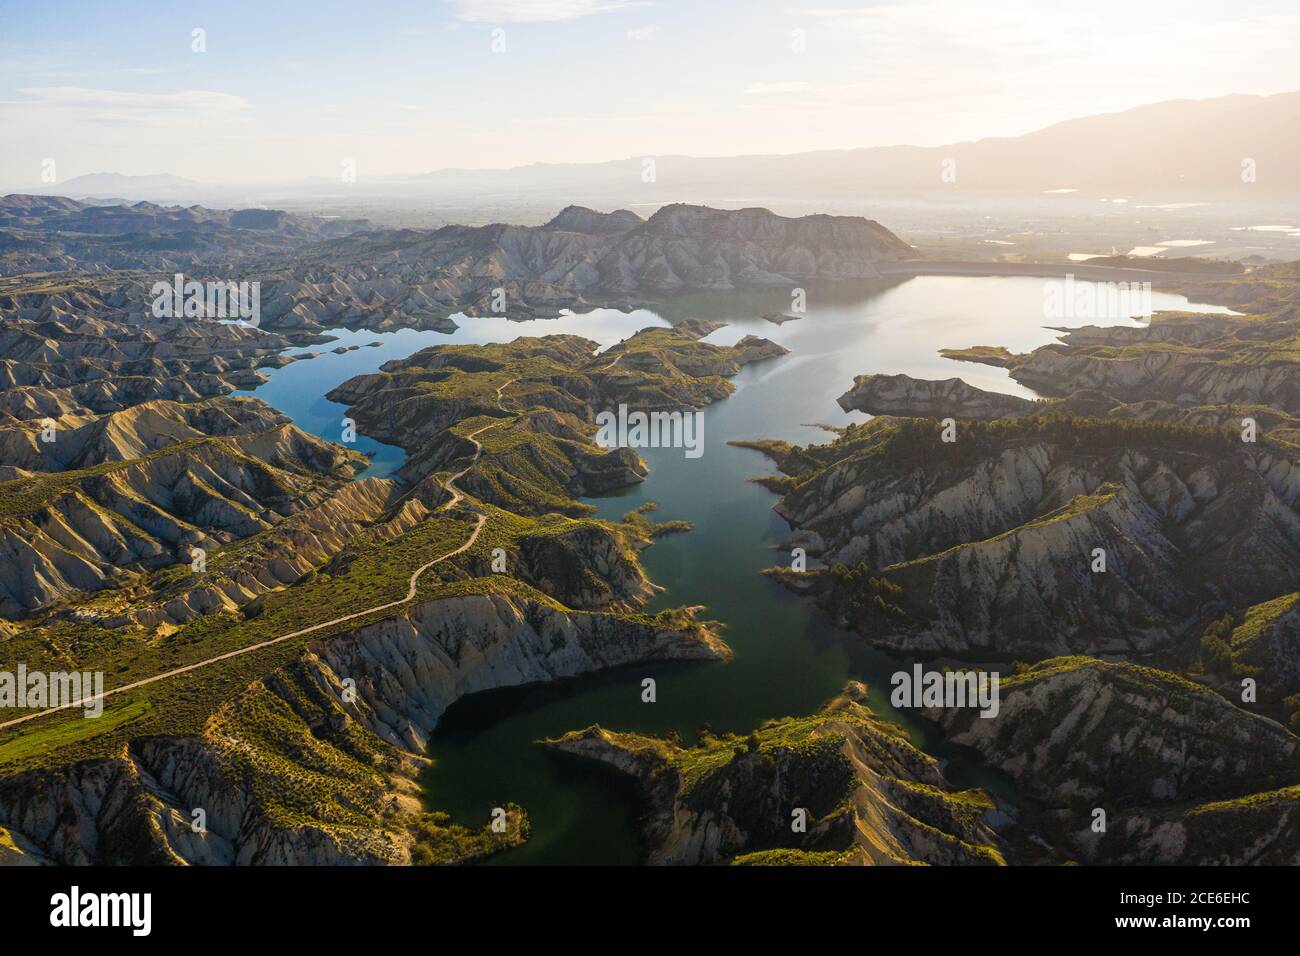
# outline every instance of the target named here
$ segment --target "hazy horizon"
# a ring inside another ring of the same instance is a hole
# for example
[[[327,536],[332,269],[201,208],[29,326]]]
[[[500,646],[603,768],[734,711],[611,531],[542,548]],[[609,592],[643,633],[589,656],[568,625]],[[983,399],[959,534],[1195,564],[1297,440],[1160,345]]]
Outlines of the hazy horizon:
[[[47,13],[2,0],[5,36],[0,42],[0,120],[10,147],[0,157],[0,182],[7,190],[40,189],[86,174],[173,175],[212,185],[338,179],[341,162],[351,160],[358,178],[415,175],[446,169],[498,169],[535,164],[604,162],[650,155],[739,156],[900,145],[932,146],[1029,133],[1062,121],[1164,101],[1300,91],[1300,65],[1288,50],[1300,13],[1275,0],[1239,4],[1225,13],[1214,4],[1157,2],[1137,8],[1110,0],[1080,12],[1063,3],[1012,2],[984,11],[948,0],[818,7],[763,2],[699,5],[631,0],[453,0],[428,7],[408,1],[367,5],[321,4],[308,11],[232,3],[202,3],[181,12],[147,1],[106,10],[81,2],[60,4],[59,29],[51,30]]]

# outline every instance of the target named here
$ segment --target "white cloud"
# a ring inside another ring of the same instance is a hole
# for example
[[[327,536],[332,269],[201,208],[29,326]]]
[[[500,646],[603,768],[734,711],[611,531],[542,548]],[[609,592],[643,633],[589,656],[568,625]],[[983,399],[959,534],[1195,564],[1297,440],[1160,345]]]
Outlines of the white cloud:
[[[42,141],[59,138],[75,130],[122,128],[138,133],[143,130],[156,130],[173,139],[182,135],[191,140],[219,130],[251,123],[251,103],[239,96],[212,91],[190,90],[168,93],[139,93],[116,90],[66,86],[20,87],[17,92],[29,99],[0,101],[0,124],[23,131],[27,137]]]
[[[613,12],[646,5],[642,0],[452,0],[455,16],[460,20],[483,22],[550,22],[570,20],[601,13]]]
[[[67,61],[49,54],[24,54],[0,60],[0,75],[24,76],[34,78],[86,78],[90,77],[158,75],[172,72],[172,68],[164,66],[129,66],[116,62],[79,59],[75,68],[69,68]]]
[[[659,34],[659,27],[655,26],[644,26],[626,30],[626,35],[629,40],[641,42],[647,41],[651,41],[657,38]]]
[[[65,86],[21,87],[18,92],[32,97],[41,104],[49,106],[110,107],[125,113],[171,111],[210,114],[233,114],[251,108],[251,104],[241,96],[212,91],[190,90],[173,93],[139,93],[124,91]]]

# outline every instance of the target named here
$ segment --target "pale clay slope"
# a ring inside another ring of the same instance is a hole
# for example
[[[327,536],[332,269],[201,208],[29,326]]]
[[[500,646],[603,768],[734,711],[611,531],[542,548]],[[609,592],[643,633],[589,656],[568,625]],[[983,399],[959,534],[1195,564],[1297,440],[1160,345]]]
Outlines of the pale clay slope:
[[[865,698],[866,687],[851,682],[844,697],[834,700],[824,712],[828,719],[816,731],[818,737],[842,737],[840,751],[849,764],[848,813],[829,812],[820,820],[812,809],[804,846],[845,846],[844,861],[868,865],[988,865],[996,859],[988,850],[1001,842],[978,811],[974,820],[954,814],[947,801],[951,792],[936,760],[893,733],[876,728],[877,719],[857,703]],[[792,807],[806,806],[808,781],[795,752],[780,747],[736,757],[711,772],[723,782],[710,787],[710,796],[685,795],[679,774],[654,750],[634,738],[593,727],[546,744],[557,751],[601,763],[638,782],[649,808],[641,823],[652,865],[693,865],[717,863],[746,852],[789,843],[789,834],[746,830],[757,821],[767,821],[783,832]],[[840,709],[859,719],[834,719]]]
[[[1059,842],[1084,861],[1136,865],[1300,865],[1300,787],[1300,740],[1270,720],[1236,707],[1215,693],[1153,670],[1126,678],[1122,665],[1087,661],[1004,687],[1000,717],[988,721],[956,709],[930,711],[957,743],[973,747],[1043,806],[1042,822]],[[1101,835],[1092,829],[1094,807],[1107,811],[1107,831]]]
[[[30,854],[55,862],[79,864],[105,861],[115,840],[140,841],[135,852],[187,863],[291,864],[408,863],[409,845],[399,823],[414,807],[412,780],[431,731],[447,708],[464,694],[573,676],[599,669],[650,660],[719,660],[730,656],[726,646],[707,631],[662,631],[598,613],[565,612],[544,603],[498,595],[478,595],[413,604],[398,617],[313,643],[302,656],[307,672],[333,710],[331,722],[354,720],[406,754],[403,767],[392,770],[375,798],[373,828],[343,828],[307,823],[291,826],[272,825],[246,786],[226,774],[223,754],[247,748],[238,735],[228,736],[219,717],[202,738],[148,738],[134,742],[124,757],[78,763],[60,773],[32,772],[0,780],[0,822]],[[205,807],[209,821],[206,835],[191,832],[189,808]],[[343,704],[341,675],[357,680],[357,703]]]
[[[1246,450],[1223,462],[1129,451],[1084,461],[1052,444],[1030,443],[1002,450],[964,470],[937,474],[876,474],[852,457],[834,465],[781,500],[776,509],[798,529],[794,540],[825,560],[895,569],[894,578],[932,597],[939,623],[896,638],[908,649],[931,652],[989,648],[1012,654],[1092,653],[1142,651],[1170,643],[1184,618],[1190,621],[1200,610],[1197,587],[1215,567],[1225,593],[1256,602],[1286,589],[1285,570],[1300,560],[1300,468],[1266,449]],[[1105,577],[1091,572],[1092,551],[1104,547],[1110,567]],[[1171,620],[1173,629],[1141,624],[1144,619]],[[1113,623],[1103,629],[1094,618],[1098,610]],[[1070,503],[1079,495],[1099,496],[1088,504]]]
[[[8,614],[44,607],[73,592],[98,590],[120,581],[122,576],[187,559],[192,546],[209,548],[267,530],[288,515],[320,502],[332,487],[351,476],[355,463],[350,453],[285,424],[262,433],[208,440],[195,446],[176,446],[156,456],[125,463],[106,474],[82,477],[65,489],[57,490],[33,508],[0,519],[0,554],[5,558],[0,576],[0,607]]]

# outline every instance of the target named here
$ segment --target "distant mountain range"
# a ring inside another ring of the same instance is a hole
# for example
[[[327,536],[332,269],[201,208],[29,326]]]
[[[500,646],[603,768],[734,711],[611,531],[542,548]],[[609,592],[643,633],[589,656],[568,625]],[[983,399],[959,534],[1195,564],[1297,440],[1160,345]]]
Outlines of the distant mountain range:
[[[59,186],[59,192],[70,196],[125,197],[146,193],[158,196],[174,192],[193,191],[205,185],[195,180],[168,174],[142,175],[126,175],[118,173],[94,173],[71,178]]]
[[[113,205],[93,205],[65,197],[16,194],[0,197],[0,275],[71,270],[94,271],[147,268],[181,269],[220,263],[239,256],[290,251],[310,242],[341,236],[369,227],[368,221],[301,216],[270,209],[221,210],[194,206],[165,206],[149,202]]]
[[[933,147],[900,146],[716,158],[655,156],[655,179],[678,191],[696,190],[742,196],[941,190],[947,188],[1028,193],[1072,189],[1105,189],[1123,195],[1127,190],[1175,188],[1220,194],[1249,188],[1259,192],[1300,192],[1300,92],[1266,96],[1233,95],[1214,99],[1166,101],[1121,112],[1069,120],[1020,137],[986,139]],[[643,159],[636,158],[597,164],[534,165],[503,170],[443,170],[421,177],[425,183],[458,190],[589,193],[607,191],[634,191],[641,179]],[[1253,161],[1255,182],[1243,182],[1243,162]]]
[[[629,308],[685,291],[794,287],[807,280],[858,279],[880,275],[880,265],[911,257],[915,250],[879,223],[860,217],[817,215],[790,219],[756,207],[730,211],[674,203],[645,220],[626,209],[606,214],[571,205],[540,228],[497,223],[479,227],[453,225],[434,230],[381,230],[355,233],[265,260],[245,260],[240,275],[284,277],[283,284],[264,288],[264,325],[281,328],[367,323],[366,328],[379,328],[371,312],[382,301],[407,324],[460,312],[475,315],[504,311],[512,317],[555,316],[561,310],[606,305]],[[339,308],[355,302],[355,311],[339,314]]]
[[[1058,190],[1103,191],[1115,194],[1177,190],[1180,195],[1244,196],[1300,194],[1300,91],[1267,96],[1233,95],[1213,99],[1164,101],[1120,112],[1068,120],[1022,136],[985,139],[932,147],[896,146],[767,155],[704,158],[679,155],[656,155],[596,163],[536,164],[505,169],[445,169],[413,176],[365,177],[347,187],[358,195],[474,196],[489,199],[577,201],[609,206],[639,201],[677,201],[687,196],[738,196],[749,202],[769,202],[774,197],[820,197],[897,192],[977,191],[1026,195]],[[170,175],[128,176],[97,172],[39,191],[81,197],[247,203],[250,196],[281,197],[339,192],[339,183],[321,179],[265,186],[205,184]],[[643,181],[646,158],[654,161],[654,182]],[[1243,180],[1243,163],[1249,168],[1254,181]]]
[[[342,326],[383,330],[402,327],[455,329],[448,316],[461,312],[478,315],[503,312],[513,318],[555,316],[562,310],[607,305],[628,309],[685,291],[799,287],[805,281],[866,278],[880,275],[882,266],[913,256],[914,249],[878,223],[861,217],[816,215],[790,219],[760,208],[725,210],[679,204],[666,206],[647,219],[627,210],[605,213],[570,205],[543,226],[448,226],[435,230],[365,229],[366,221],[307,218],[272,210],[227,211],[140,203],[126,206],[90,206],[65,198],[16,195],[0,198],[0,276],[70,271],[103,273],[112,270],[183,271],[259,282],[261,327],[304,333]],[[107,297],[116,309],[122,302],[148,303],[135,277]]]

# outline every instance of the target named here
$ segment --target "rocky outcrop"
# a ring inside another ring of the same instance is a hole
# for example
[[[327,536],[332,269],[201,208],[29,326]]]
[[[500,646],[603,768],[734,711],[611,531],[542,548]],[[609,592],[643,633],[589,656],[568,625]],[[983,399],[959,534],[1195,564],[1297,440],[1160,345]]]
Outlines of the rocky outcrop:
[[[697,341],[692,333],[652,327],[640,331],[585,363],[581,371],[591,382],[592,392],[578,391],[595,410],[612,410],[625,403],[631,410],[652,411],[700,408],[731,395],[734,386],[724,380],[737,374],[745,365],[783,356],[789,351],[779,344],[748,334],[729,347]]]
[[[1009,775],[1024,794],[1043,804],[1043,832],[1066,852],[1092,862],[1224,864],[1297,862],[1300,839],[1286,821],[1294,819],[1300,769],[1300,740],[1277,724],[1235,706],[1208,689],[1167,673],[1134,665],[1079,658],[1048,660],[1002,682],[1000,711],[994,719],[982,719],[961,708],[929,711],[956,743],[975,748],[990,763]],[[1094,829],[1097,808],[1105,811],[1105,831]]]
[[[352,377],[327,393],[328,399],[349,405],[349,413],[366,433],[412,450],[461,421],[481,416],[505,418],[509,413],[503,405],[508,398],[511,408],[517,408],[529,389],[515,377],[499,402],[495,387],[483,388],[480,383],[506,384],[511,367],[526,362],[542,363],[557,376],[590,359],[598,344],[576,336],[552,335],[535,338],[520,338],[509,344],[431,346],[402,359],[385,362],[377,373]],[[566,396],[552,388],[548,407],[559,413],[578,414],[585,409],[580,396]],[[549,381],[536,387],[550,387]]]
[[[588,434],[592,429],[573,416],[537,409],[495,429],[516,440],[490,444],[457,483],[459,487],[474,497],[524,515],[561,514],[580,517],[591,512],[592,507],[573,499],[606,493],[643,480],[649,471],[637,453],[630,448],[604,449],[592,443]],[[437,475],[457,469],[473,458],[473,445],[450,428],[420,446],[397,473],[405,480],[418,483],[421,490],[437,489]]]
[[[385,830],[382,796],[377,787],[369,794],[376,819],[373,828],[324,826],[318,823],[278,825],[261,809],[251,781],[243,778],[217,744],[200,738],[150,738],[133,743],[122,757],[81,762],[56,772],[25,774],[0,780],[0,811],[36,861],[70,865],[135,864],[248,865],[310,865],[405,863],[408,847],[399,828]],[[194,810],[203,811],[203,829],[196,829]]]
[[[614,605],[629,607],[641,604],[656,592],[637,560],[632,546],[621,532],[596,522],[573,522],[571,527],[546,528],[519,538],[519,561],[514,575],[572,608],[592,609]]]
[[[927,715],[943,724],[953,742],[975,748],[989,762],[1010,775],[1027,795],[1054,808],[1076,804],[1121,807],[1164,801],[1208,800],[1300,781],[1300,740],[1276,723],[1235,706],[1211,690],[1169,673],[1136,665],[1085,658],[1061,658],[1045,661],[1002,681],[999,715],[987,720],[968,707],[929,711]]]
[[[978,346],[969,348],[945,348],[938,351],[944,357],[959,361],[967,361],[1002,368],[1009,368],[1020,356],[1014,354],[1004,347],[1000,346]]]
[[[4,570],[0,578],[0,613],[10,617],[48,606],[76,591],[96,591],[122,582],[124,576],[189,559],[192,546],[208,549],[267,530],[291,514],[320,503],[331,488],[349,479],[363,465],[364,457],[283,424],[263,432],[185,441],[131,461],[109,462],[90,469],[21,478],[0,485],[0,548]]]
[[[1292,730],[1300,730],[1300,673],[1300,592],[1293,592],[1248,608],[1226,639],[1227,661],[1232,683],[1239,683],[1241,677],[1249,677],[1256,681],[1259,702],[1281,716],[1288,717]]]
[[[40,421],[28,421],[0,426],[0,464],[30,473],[86,469],[100,464],[140,458],[171,445],[207,436],[246,434],[265,431],[289,422],[286,417],[259,399],[222,397],[187,404],[165,400],[148,401],[99,416],[68,415],[54,422],[53,431],[47,431]]]
[[[1274,405],[1292,414],[1300,413],[1300,375],[1295,362],[1284,361],[1255,365],[1222,363],[1217,357],[1173,350],[1131,350],[1131,354],[1112,356],[1091,348],[1071,350],[1061,346],[1044,346],[1011,371],[1014,378],[1020,383],[1048,395],[1063,394],[1083,389],[1097,389],[1131,402],[1155,396],[1199,404],[1253,404]]]
[[[409,328],[451,333],[459,326],[447,314],[458,309],[438,282],[403,282],[379,269],[350,267],[344,263],[331,275],[309,279],[273,274],[261,281],[260,295],[261,326],[287,333],[317,332],[338,327],[384,331]]]
[[[981,791],[952,791],[934,760],[914,748],[898,729],[877,719],[865,706],[866,688],[855,682],[816,716],[769,721],[747,738],[707,738],[695,748],[682,748],[661,740],[592,727],[545,743],[556,752],[600,763],[635,780],[645,795],[646,811],[642,824],[651,864],[708,864],[780,848],[792,853],[795,862],[806,856],[827,856],[837,863],[874,865],[908,863],[983,865],[1002,863],[1001,840],[989,821],[999,818],[993,800]],[[806,819],[806,830],[793,825],[800,814]]]
[[[1297,281],[1300,277],[1300,265],[1296,262],[1277,262],[1255,267],[1242,276],[1195,280],[1190,278],[1179,283],[1179,290],[1194,301],[1214,303],[1227,306],[1237,311],[1300,318],[1300,299],[1297,295]]]
[[[644,220],[639,215],[623,208],[610,213],[603,213],[581,206],[571,205],[566,207],[541,228],[551,231],[575,233],[590,235],[609,234],[620,234],[643,224]]]
[[[334,324],[354,325],[355,302],[403,296],[403,305],[382,318],[398,324],[462,311],[470,315],[504,314],[517,318],[558,315],[559,311],[600,305],[627,308],[682,291],[796,285],[802,281],[861,278],[879,275],[879,263],[910,257],[913,249],[875,221],[843,216],[780,217],[764,209],[721,210],[679,204],[663,207],[646,221],[625,210],[605,214],[571,205],[541,228],[495,224],[481,227],[447,226],[434,231],[396,230],[356,234],[251,265],[277,303],[268,315],[271,328],[320,326],[324,308]],[[367,327],[378,328],[372,315],[365,320]]]
[[[1085,860],[1130,865],[1238,866],[1249,865],[1300,866],[1300,787],[1294,786],[1186,807],[1149,806],[1130,810],[1117,819],[1106,837],[1086,831],[1076,833],[1076,850]]]
[[[963,422],[953,443],[941,442],[937,421],[879,419],[850,429],[833,444],[797,450],[780,458],[795,471],[795,484],[775,507],[796,529],[795,542],[828,563],[867,567],[901,587],[900,614],[865,628],[872,638],[891,648],[928,653],[990,653],[1032,658],[1064,653],[1147,653],[1200,634],[1214,605],[1245,606],[1288,590],[1300,561],[1300,467],[1285,448],[1243,443],[1234,435],[1175,426],[1032,417],[1008,422]]]
[[[544,226],[448,226],[432,231],[406,229],[365,231],[363,223],[298,219],[271,211],[164,210],[159,207],[98,207],[91,209],[38,209],[28,204],[19,217],[29,239],[23,253],[0,251],[0,272],[74,270],[80,255],[97,271],[106,266],[98,238],[56,239],[41,224],[89,214],[103,219],[103,229],[146,215],[165,222],[188,217],[201,220],[181,227],[188,248],[173,247],[165,234],[154,238],[152,250],[125,245],[112,268],[157,269],[161,279],[182,271],[190,279],[259,282],[260,327],[299,335],[336,327],[390,329],[407,327],[453,331],[457,325],[448,316],[501,314],[521,318],[558,315],[561,310],[608,306],[631,308],[678,292],[796,285],[801,282],[878,276],[880,264],[912,256],[913,249],[875,221],[843,216],[782,217],[764,209],[721,210],[678,204],[662,208],[647,221],[624,209],[607,214],[571,205]],[[117,285],[113,294],[143,317],[152,301],[147,285],[130,281]]]
[[[349,636],[313,644],[311,666],[331,685],[350,677],[358,686],[358,701],[352,716],[385,741],[413,752],[423,752],[430,734],[444,710],[462,696],[500,687],[552,681],[598,670],[646,661],[727,659],[731,653],[709,628],[684,616],[672,623],[651,625],[609,614],[568,612],[540,601],[488,593],[419,604],[398,617],[362,628]]]
[[[853,388],[837,400],[843,411],[861,411],[874,415],[893,415],[942,418],[1015,418],[1041,410],[1039,403],[1015,396],[989,392],[970,386],[957,377],[934,382],[901,375],[864,375],[855,377]]]
[[[609,667],[656,660],[718,660],[730,654],[711,629],[683,614],[646,621],[598,613],[569,612],[539,595],[486,592],[417,603],[397,617],[312,643],[298,660],[267,675],[221,708],[199,737],[136,737],[118,756],[0,778],[0,824],[27,859],[63,863],[320,864],[385,864],[410,862],[414,842],[429,831],[463,852],[486,852],[499,839],[485,831],[477,837],[462,827],[414,826],[421,819],[414,781],[427,738],[448,706],[464,695],[501,687],[574,676]],[[203,810],[204,830],[194,828],[195,809]],[[343,692],[346,678],[357,693]]]
[[[148,628],[167,628],[209,613],[246,607],[270,592],[290,586],[343,551],[362,542],[370,543],[394,540],[428,518],[431,510],[419,499],[409,498],[397,506],[401,488],[392,481],[370,478],[345,484],[330,493],[323,501],[285,519],[251,541],[217,552],[202,572],[189,574],[159,591],[78,609],[75,618],[113,628],[129,625]]]
[[[279,364],[278,354],[293,343],[283,336],[242,325],[200,318],[158,319],[151,316],[147,282],[133,279],[120,284],[71,280],[64,284],[0,295],[0,426],[22,421],[42,426],[51,418],[59,430],[84,426],[89,416],[118,412],[141,403],[162,400],[189,403],[201,398],[256,386],[267,379],[260,366]]]
[[[904,375],[869,375],[856,377],[854,387],[837,400],[844,411],[861,411],[874,415],[966,419],[1012,419],[1037,414],[1055,414],[1183,424],[1218,429],[1242,430],[1247,419],[1255,423],[1256,433],[1296,443],[1300,435],[1300,419],[1270,406],[1229,404],[1188,405],[1155,398],[1127,403],[1097,389],[1082,389],[1060,398],[1032,400],[976,388],[957,378],[941,380],[923,380]]]
[[[1097,390],[1125,403],[1159,400],[1183,406],[1238,405],[1270,406],[1289,415],[1300,415],[1300,362],[1293,344],[1300,325],[1295,315],[1253,316],[1249,317],[1158,313],[1145,328],[1090,326],[1063,331],[1060,342],[1040,347],[1027,355],[1009,356],[1002,363],[1016,381],[1046,396],[1062,397],[1084,390]],[[943,353],[953,359],[988,361],[989,349],[982,347],[970,350],[947,350]]]
[[[594,265],[598,290],[657,295],[689,289],[732,289],[753,286],[787,285],[801,280],[862,278],[878,275],[877,264],[912,256],[912,248],[876,222],[854,217],[817,215],[793,219],[777,216],[764,209],[721,210],[679,204],[663,207],[644,224],[624,234],[614,248],[600,257]]]
[[[520,514],[586,514],[593,509],[573,499],[604,493],[640,480],[648,473],[634,447],[603,447],[595,442],[598,415],[626,407],[628,411],[684,413],[726,397],[734,388],[727,380],[747,364],[786,354],[786,349],[768,340],[747,335],[730,348],[701,342],[694,329],[648,328],[596,355],[597,343],[570,334],[518,339],[508,344],[435,346],[384,365],[378,373],[352,378],[327,394],[330,400],[349,403],[349,413],[367,433],[402,446],[411,453],[400,473],[409,482],[429,481],[431,476],[469,464],[458,485],[472,496]],[[477,459],[468,433],[488,424]]]
[[[307,217],[269,209],[223,210],[192,206],[164,206],[148,202],[113,205],[85,203],[63,197],[13,194],[0,197],[0,275],[60,272],[76,269],[86,272],[139,269],[173,271],[220,263],[244,255],[294,249],[330,236],[340,236],[369,226],[365,220]]]

